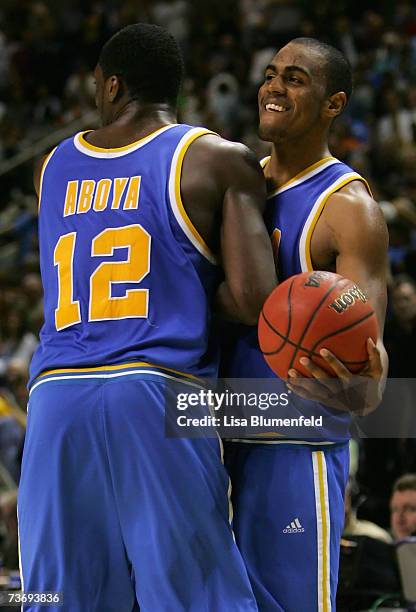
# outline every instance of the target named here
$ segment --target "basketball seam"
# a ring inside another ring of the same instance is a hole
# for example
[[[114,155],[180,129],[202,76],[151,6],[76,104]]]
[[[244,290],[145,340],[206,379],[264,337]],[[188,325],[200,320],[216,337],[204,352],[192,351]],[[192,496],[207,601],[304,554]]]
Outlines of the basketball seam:
[[[262,354],[269,356],[278,354],[283,347],[287,344],[308,354],[312,357],[317,357],[321,358],[321,355],[305,347],[300,344],[295,342],[280,332],[271,324],[262,311],[262,315],[265,322],[269,327],[277,336],[285,341],[283,345],[274,351],[267,352],[262,350]],[[367,360],[349,361],[343,360],[343,364],[363,364],[367,362]]]
[[[315,343],[311,348],[311,352],[315,351],[318,344],[338,334],[348,330],[368,319],[375,314],[373,310],[372,312],[367,314],[360,319],[355,321],[350,324],[331,333],[319,339]]]
[[[264,310],[263,308],[261,314],[265,322],[273,332],[277,334],[283,341],[282,345],[272,353],[266,353],[262,351],[264,355],[267,354],[276,354],[280,352],[284,348],[288,342],[291,344],[289,337],[291,326],[291,300],[290,302],[292,289],[295,279],[292,279],[288,292],[288,323],[287,328],[286,335],[281,334],[275,330],[264,314]]]
[[[340,283],[346,279],[340,278],[332,285],[324,295],[316,307],[312,314],[310,319],[306,325],[298,342],[301,343],[322,305],[333,290]],[[289,371],[292,367],[299,349],[296,349],[293,355],[289,365],[288,369]]]

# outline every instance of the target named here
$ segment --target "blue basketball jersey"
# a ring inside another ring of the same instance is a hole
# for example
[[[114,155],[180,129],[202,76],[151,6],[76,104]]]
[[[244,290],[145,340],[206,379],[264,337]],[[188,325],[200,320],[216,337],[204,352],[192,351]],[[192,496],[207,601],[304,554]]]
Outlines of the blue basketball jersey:
[[[330,196],[352,181],[360,180],[369,188],[365,180],[347,165],[332,157],[327,157],[306,169],[268,196],[267,204],[264,218],[272,241],[277,261],[279,282],[299,273],[313,270],[311,254],[311,240],[314,228]],[[257,328],[239,326],[230,360],[229,370],[226,374],[232,378],[277,378],[267,364],[260,350],[257,335]],[[347,436],[349,420],[348,414],[330,412],[333,428],[342,439]],[[297,397],[291,401],[296,404],[303,415],[309,411],[306,401]],[[323,415],[328,414],[328,409],[322,405]],[[263,168],[268,163],[269,157],[262,161]],[[316,415],[316,403],[311,412]],[[282,382],[282,391],[286,385]]]
[[[204,129],[174,124],[160,129],[143,139],[124,147],[105,149],[89,144],[82,132],[64,141],[46,158],[41,174],[39,212],[40,265],[45,294],[45,321],[40,334],[40,345],[33,358],[31,366],[31,381],[41,373],[54,368],[117,364],[128,362],[154,364],[199,376],[215,376],[217,371],[217,353],[211,335],[211,302],[218,283],[218,270],[215,258],[188,217],[181,200],[180,181],[183,159],[188,148],[195,139],[210,132]]]

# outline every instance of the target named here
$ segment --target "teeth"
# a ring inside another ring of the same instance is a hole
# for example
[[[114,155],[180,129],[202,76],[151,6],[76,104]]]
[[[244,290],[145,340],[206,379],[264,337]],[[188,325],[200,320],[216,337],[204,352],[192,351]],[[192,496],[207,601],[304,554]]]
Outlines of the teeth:
[[[272,103],[269,103],[265,105],[266,110],[271,111],[283,112],[287,110],[286,108]]]

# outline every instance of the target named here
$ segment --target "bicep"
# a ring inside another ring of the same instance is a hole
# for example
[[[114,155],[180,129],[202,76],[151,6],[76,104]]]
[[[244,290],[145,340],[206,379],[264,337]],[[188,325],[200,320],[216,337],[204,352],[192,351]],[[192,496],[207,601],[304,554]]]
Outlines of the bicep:
[[[354,281],[366,294],[376,313],[381,333],[384,327],[387,298],[387,258],[388,238],[387,229],[381,212],[377,204],[373,201],[368,201],[362,205],[358,202],[352,202],[347,215],[343,214],[338,223],[338,227],[336,243],[336,272],[341,275]]]

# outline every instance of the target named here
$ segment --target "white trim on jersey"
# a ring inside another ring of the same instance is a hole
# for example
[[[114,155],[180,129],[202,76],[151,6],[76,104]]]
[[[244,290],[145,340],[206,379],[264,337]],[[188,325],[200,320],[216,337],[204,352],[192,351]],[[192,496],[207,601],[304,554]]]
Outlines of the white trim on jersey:
[[[217,260],[214,254],[210,250],[188,216],[181,200],[180,185],[182,166],[183,160],[187,150],[194,140],[201,136],[214,133],[204,128],[193,128],[183,136],[177,146],[173,156],[169,178],[169,198],[171,207],[174,215],[180,227],[188,239],[198,251],[202,255],[213,264],[217,264]]]
[[[331,158],[323,163],[318,162],[312,169],[304,173],[300,173],[297,178],[292,179],[273,192],[267,196],[267,199],[270,199],[294,187],[296,187],[306,181],[318,174],[330,166],[341,163],[337,158]]]
[[[111,159],[121,157],[135,151],[144,146],[164,132],[177,126],[179,124],[171,124],[161,128],[141,139],[128,145],[122,147],[105,149],[106,148],[98,147],[87,142],[83,137],[89,130],[77,133],[73,138],[73,142],[76,149],[82,153],[91,157],[103,159]]]
[[[310,258],[310,243],[313,231],[326,203],[330,196],[347,184],[355,180],[363,181],[363,179],[356,171],[344,174],[333,182],[319,197],[314,204],[305,222],[299,242],[299,254],[302,272],[312,271],[312,267],[309,262]],[[319,170],[333,164],[328,163],[320,167]]]

